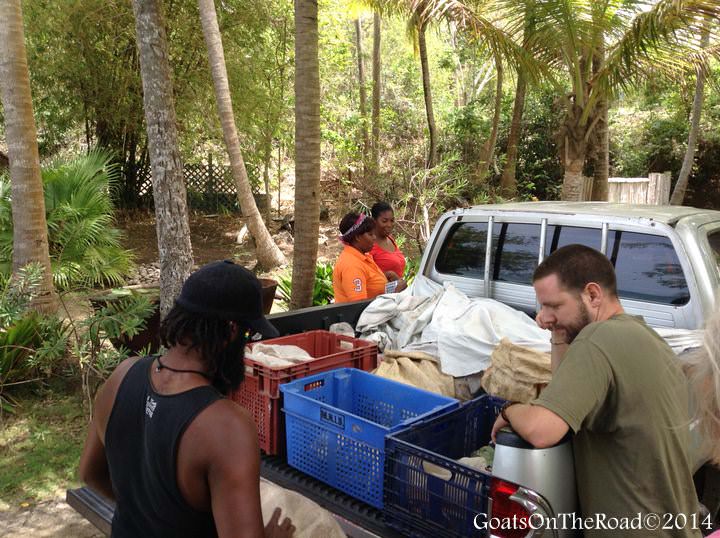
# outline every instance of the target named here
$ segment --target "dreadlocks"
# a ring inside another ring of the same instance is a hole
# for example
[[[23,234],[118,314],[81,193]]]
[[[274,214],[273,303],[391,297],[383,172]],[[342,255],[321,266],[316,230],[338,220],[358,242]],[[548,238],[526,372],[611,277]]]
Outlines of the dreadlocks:
[[[161,323],[160,336],[163,345],[167,347],[178,345],[187,345],[191,349],[199,349],[202,359],[208,367],[208,374],[212,379],[213,386],[223,394],[236,389],[244,379],[244,368],[243,361],[246,338],[242,323],[240,334],[233,340],[229,321],[213,317],[192,314],[176,303]]]

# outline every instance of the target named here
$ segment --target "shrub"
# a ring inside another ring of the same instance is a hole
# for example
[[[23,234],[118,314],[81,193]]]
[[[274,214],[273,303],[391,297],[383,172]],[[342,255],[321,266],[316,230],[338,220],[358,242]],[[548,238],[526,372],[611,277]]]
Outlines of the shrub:
[[[13,280],[4,279],[0,286],[0,409],[12,412],[15,402],[9,390],[11,387],[36,381],[49,374],[53,365],[64,355],[66,347],[66,334],[64,326],[57,318],[42,316],[28,309],[32,300],[37,294],[42,276],[42,267],[38,264],[31,264],[19,271]]]
[[[115,188],[119,174],[118,166],[111,164],[110,153],[95,149],[87,155],[70,161],[59,161],[44,169],[42,173],[44,188],[49,245],[54,284],[61,289],[80,286],[115,285],[121,284],[133,265],[132,254],[121,247],[121,233],[114,225],[111,191]],[[7,277],[11,271],[12,249],[12,230],[10,182],[6,176],[0,178],[0,272]]]
[[[332,281],[333,273],[333,264],[317,263],[316,270],[315,281],[313,291],[313,306],[318,306],[330,304],[334,298],[334,294]],[[285,274],[281,275],[278,280],[278,290],[280,294],[282,302],[286,308],[289,308],[291,296],[291,272],[289,269]]]

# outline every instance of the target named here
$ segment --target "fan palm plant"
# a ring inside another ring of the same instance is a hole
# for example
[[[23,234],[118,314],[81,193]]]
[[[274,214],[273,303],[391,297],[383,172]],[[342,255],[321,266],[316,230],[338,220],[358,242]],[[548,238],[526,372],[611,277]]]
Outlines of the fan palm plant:
[[[112,285],[122,284],[125,277],[133,266],[133,255],[121,246],[121,231],[114,227],[113,207],[111,192],[117,183],[119,172],[118,167],[111,163],[111,155],[106,151],[94,150],[87,155],[73,160],[59,161],[45,168],[42,173],[51,262],[54,282],[57,287]],[[0,273],[7,275],[11,271],[12,248],[12,203],[8,180],[0,177]]]

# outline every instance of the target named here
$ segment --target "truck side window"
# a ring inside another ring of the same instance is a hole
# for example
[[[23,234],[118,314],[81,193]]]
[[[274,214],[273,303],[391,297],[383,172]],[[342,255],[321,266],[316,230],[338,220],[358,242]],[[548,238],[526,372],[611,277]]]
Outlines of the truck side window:
[[[538,264],[541,225],[537,224],[513,223],[504,223],[494,228],[493,243],[496,247],[493,268],[493,280],[531,285],[532,281],[532,276]]]
[[[677,306],[687,304],[691,297],[681,265],[671,241],[667,237],[623,231],[616,231],[609,236],[608,255],[615,267],[618,285],[618,293],[621,298],[633,299]]]
[[[572,244],[581,244],[595,249],[600,251],[602,234],[600,229],[560,225],[548,225],[545,248],[545,258],[559,248]]]
[[[715,231],[708,234],[707,238],[710,246],[715,257],[715,261],[719,269],[720,267],[720,231]]]
[[[437,259],[435,266],[437,272],[483,279],[487,236],[487,222],[463,222],[453,225],[446,238]]]

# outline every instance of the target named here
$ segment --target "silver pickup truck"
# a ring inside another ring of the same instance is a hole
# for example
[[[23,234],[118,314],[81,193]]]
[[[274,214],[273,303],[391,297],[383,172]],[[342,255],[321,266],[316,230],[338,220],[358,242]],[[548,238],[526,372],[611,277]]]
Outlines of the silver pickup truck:
[[[532,273],[542,259],[560,246],[573,243],[586,244],[604,252],[614,263],[618,278],[618,291],[626,312],[643,316],[651,326],[699,329],[717,302],[720,285],[720,212],[686,207],[650,206],[593,203],[532,202],[480,206],[450,211],[439,218],[422,259],[419,272],[437,282],[449,281],[470,296],[492,297],[534,316],[537,301],[531,284]],[[536,514],[547,517],[576,510],[571,446],[566,442],[552,448],[535,450],[512,432],[499,436],[492,474],[472,471],[477,488],[477,506],[488,507],[481,520],[485,521],[501,508],[507,513]],[[287,466],[282,457],[263,455],[261,473],[265,478],[306,495],[334,513],[350,537],[398,536],[398,526],[388,527],[386,515]],[[268,317],[283,335],[327,327],[342,320],[354,325],[369,300],[300,310]],[[86,488],[68,491],[68,502],[107,533],[113,506]],[[716,520],[720,501],[720,482],[717,469],[707,465],[696,476],[700,498],[712,512],[711,518]],[[450,516],[441,524],[419,525],[406,536],[467,536],[458,529],[468,525]],[[506,536],[501,530],[486,533],[479,529],[472,536]],[[566,532],[546,529],[542,536],[563,536]],[[408,512],[410,520],[423,517]],[[454,461],[454,454],[439,454]],[[482,426],[488,434],[491,423]],[[527,535],[540,535],[530,530]]]
[[[720,212],[680,206],[654,206],[600,203],[529,202],[479,206],[450,211],[439,218],[421,262],[421,273],[437,282],[449,281],[470,296],[490,297],[531,314],[536,311],[536,299],[531,283],[532,273],[542,259],[561,246],[574,243],[584,244],[599,250],[608,256],[615,266],[621,303],[629,314],[642,315],[650,326],[698,329],[713,309],[720,293]]]

